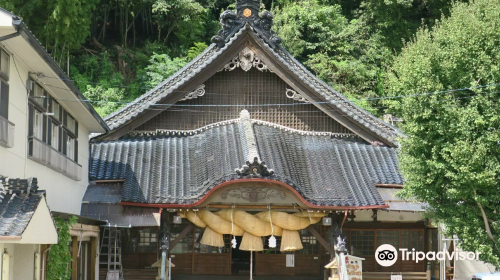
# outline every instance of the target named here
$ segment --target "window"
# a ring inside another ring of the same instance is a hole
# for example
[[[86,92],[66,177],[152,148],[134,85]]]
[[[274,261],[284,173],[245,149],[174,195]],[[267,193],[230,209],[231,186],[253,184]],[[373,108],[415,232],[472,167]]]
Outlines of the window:
[[[192,253],[193,251],[193,230],[190,230],[186,235],[186,236],[179,241],[171,250],[170,253],[173,254]],[[183,223],[181,224],[171,224],[170,241],[171,243],[175,240],[184,229],[186,227],[187,223],[186,223],[183,218]]]
[[[43,139],[44,130],[43,132],[43,114],[39,111],[35,109],[34,109],[33,128],[33,136],[41,140]]]
[[[43,107],[45,107],[45,92],[41,86],[37,83],[32,81],[31,84],[30,96],[32,97],[32,98],[36,103],[37,104]]]
[[[350,246],[351,254],[353,255],[366,256],[370,256],[374,254],[374,230],[351,230],[350,235]]]
[[[397,249],[399,249],[399,230],[377,230],[376,235],[377,233],[377,247],[384,244],[389,244],[393,246]]]
[[[138,231],[138,237],[137,235],[138,244],[138,248],[137,248],[139,252],[156,252],[158,243],[158,233],[157,229],[149,228],[143,228]]]
[[[60,127],[55,123],[51,122],[50,133],[50,143],[53,148],[57,150],[59,150],[59,135]]]
[[[0,116],[8,120],[9,100],[9,86],[6,82],[2,81],[0,83]]]
[[[312,234],[309,230],[305,229],[301,230],[300,231],[300,235],[303,247],[303,250],[296,251],[296,254],[319,254],[319,244],[316,238]]]
[[[10,61],[10,57],[8,53],[6,53],[2,48],[0,56],[0,73],[2,77],[8,81],[9,76],[9,72],[10,66],[9,68]]]
[[[424,251],[424,231],[421,229],[378,229],[380,230],[372,229],[349,229],[344,231],[349,237],[347,240],[348,244],[349,253],[353,255],[366,256],[373,256],[374,253],[377,247],[383,244],[388,244],[392,245],[397,249],[402,248],[406,248],[410,249],[414,248],[418,251]]]
[[[424,244],[423,236],[423,232],[419,230],[402,230],[401,233],[401,248],[409,248],[410,250],[414,247],[416,251],[423,251],[423,242]]]
[[[74,118],[71,115],[67,114],[66,121],[66,126],[68,130],[74,134],[76,133],[76,122]]]
[[[61,121],[61,107],[59,103],[52,98],[51,99],[50,113],[52,113],[55,120]]]

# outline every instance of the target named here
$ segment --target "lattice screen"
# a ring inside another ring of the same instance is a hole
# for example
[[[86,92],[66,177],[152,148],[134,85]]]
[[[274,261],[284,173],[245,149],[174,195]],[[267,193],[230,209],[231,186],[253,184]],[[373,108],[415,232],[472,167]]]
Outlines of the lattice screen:
[[[238,68],[229,72],[225,71],[217,73],[205,82],[205,95],[198,98],[180,102],[177,104],[204,105],[231,105],[224,107],[188,107],[174,106],[135,129],[141,131],[153,131],[157,129],[180,130],[196,129],[206,125],[226,120],[238,118],[241,110],[246,109],[250,112],[251,118],[279,124],[292,128],[309,131],[323,131],[341,133],[350,133],[350,131],[324,113],[313,105],[288,98],[285,93],[288,85],[275,74],[268,72],[261,72],[254,68],[247,72]]]

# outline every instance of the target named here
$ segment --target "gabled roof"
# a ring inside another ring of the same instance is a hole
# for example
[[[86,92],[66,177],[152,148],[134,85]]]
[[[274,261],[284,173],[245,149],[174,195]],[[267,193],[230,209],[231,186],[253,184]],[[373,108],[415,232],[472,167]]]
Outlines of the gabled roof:
[[[222,30],[212,38],[213,43],[201,54],[183,68],[145,94],[105,118],[106,122],[112,130],[116,131],[121,128],[132,129],[138,125],[126,126],[143,114],[148,116],[140,120],[144,122],[161,112],[148,110],[158,104],[165,103],[172,104],[182,99],[186,93],[181,93],[192,90],[204,81],[203,79],[196,85],[189,84],[203,76],[208,77],[209,68],[228,63],[242,48],[249,47],[258,54],[270,69],[282,78],[290,80],[289,84],[319,108],[345,126],[371,143],[375,141],[384,143],[391,146],[397,146],[397,138],[403,134],[395,128],[379,119],[355,104],[323,82],[308,70],[280,45],[281,39],[271,30],[273,15],[265,10],[258,16],[254,1],[248,0],[239,0],[237,4],[237,13],[226,11],[221,16]],[[246,10],[251,10],[250,16],[242,13]],[[223,68],[220,66],[215,72]],[[126,133],[122,132],[118,137]]]
[[[56,229],[47,206],[44,197],[45,191],[38,191],[37,178],[21,179],[9,179],[0,175],[0,242],[7,240],[21,243],[40,244],[38,243],[51,244],[57,242],[57,236]],[[40,236],[33,236],[33,229],[38,226],[40,222],[46,224],[46,229],[41,230],[48,235],[41,234],[39,229]],[[31,230],[28,229],[31,223]],[[46,223],[50,219],[50,224]]]
[[[384,202],[375,188],[375,184],[402,184],[402,178],[399,173],[395,148],[362,144],[359,139],[343,134],[323,133],[299,131],[256,120],[251,120],[243,110],[241,118],[211,125],[194,131],[159,131],[155,133],[138,133],[116,141],[97,142],[92,144],[90,163],[90,178],[96,180],[108,180],[125,179],[120,201],[148,204],[196,204],[214,188],[228,181],[254,177],[250,174],[254,167],[259,170],[259,178],[283,183],[291,187],[310,204],[320,207],[386,207]]]

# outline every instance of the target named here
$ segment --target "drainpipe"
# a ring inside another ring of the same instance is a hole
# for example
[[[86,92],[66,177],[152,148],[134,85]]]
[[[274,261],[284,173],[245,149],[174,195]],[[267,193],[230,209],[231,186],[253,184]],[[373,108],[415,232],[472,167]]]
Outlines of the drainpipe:
[[[49,250],[50,250],[52,245],[49,245],[49,247],[45,249],[42,253],[42,257],[41,280],[45,280],[45,273],[46,267],[45,269],[46,263],[46,255]]]

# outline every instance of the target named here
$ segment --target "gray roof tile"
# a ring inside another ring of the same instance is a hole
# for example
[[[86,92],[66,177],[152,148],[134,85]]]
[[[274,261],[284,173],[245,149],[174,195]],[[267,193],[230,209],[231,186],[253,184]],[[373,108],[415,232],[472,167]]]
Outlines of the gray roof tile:
[[[114,141],[92,143],[90,175],[92,179],[125,179],[121,195],[121,201],[144,203],[187,204],[198,202],[209,190],[225,181],[239,179],[234,169],[242,167],[249,158],[248,140],[244,133],[243,121],[234,120],[220,124],[216,124],[194,131],[163,132],[144,134],[139,133]],[[310,203],[320,206],[363,206],[384,205],[382,198],[374,186],[375,183],[402,184],[402,179],[398,172],[396,152],[394,148],[372,146],[338,138],[334,134],[305,132],[297,131],[258,121],[252,121],[251,130],[254,134],[259,156],[275,173],[267,179],[281,181],[292,186]]]
[[[37,191],[37,183],[36,178],[24,179],[11,179],[0,176],[0,236],[21,236],[29,223],[43,196],[44,192]]]

